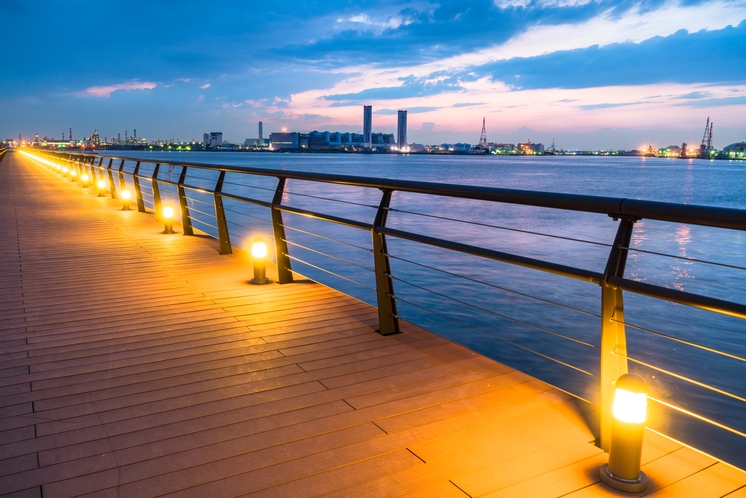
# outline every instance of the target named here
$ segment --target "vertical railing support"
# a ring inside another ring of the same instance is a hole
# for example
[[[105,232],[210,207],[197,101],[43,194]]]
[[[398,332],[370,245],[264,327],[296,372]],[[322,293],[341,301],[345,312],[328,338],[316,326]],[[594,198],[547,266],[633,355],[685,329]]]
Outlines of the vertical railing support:
[[[146,212],[141,192],[141,188],[139,178],[140,161],[137,161],[134,171],[133,176],[133,180],[136,200],[138,212]]]
[[[96,181],[105,179],[104,178],[103,163],[104,159],[102,156],[99,161],[99,163],[96,168],[96,177],[97,175]]]
[[[615,388],[614,384],[620,376],[628,372],[626,337],[624,321],[623,291],[608,283],[609,277],[623,277],[625,268],[630,241],[636,219],[632,218],[621,218],[618,229],[607,263],[602,284],[601,309],[600,390],[601,408],[600,419],[601,431],[600,448],[608,452],[611,439],[612,410]]]
[[[293,282],[293,278],[289,253],[283,221],[282,212],[279,208],[282,204],[282,199],[286,178],[280,176],[278,183],[273,199],[271,207],[271,214],[278,275],[278,283],[283,284]]]
[[[182,219],[183,235],[193,235],[193,230],[184,186],[186,178],[187,170],[187,166],[182,166],[182,169],[178,183],[178,195]]]
[[[152,175],[151,182],[151,186],[153,194],[155,211],[155,216],[157,221],[163,221],[162,214],[162,203],[160,194],[160,190],[158,182],[158,176],[159,172],[160,164],[156,164]]]
[[[392,190],[384,190],[372,229],[372,240],[378,309],[379,321],[379,328],[378,332],[382,335],[388,335],[400,332],[392,277],[390,267],[390,263],[385,236],[376,230],[385,226],[392,194]]]
[[[220,246],[220,254],[232,254],[232,249],[230,239],[230,235],[225,214],[222,196],[221,194],[225,177],[225,171],[221,171],[214,190],[214,206],[217,223]]]
[[[112,165],[113,167],[113,158],[110,158],[107,169],[108,173],[109,185],[110,190],[112,199],[117,199],[117,194],[116,187],[114,183]]]
[[[124,175],[124,169],[125,161],[126,160],[122,159],[119,166],[118,171],[118,175],[120,184],[120,188],[123,190],[126,189],[126,183]]]

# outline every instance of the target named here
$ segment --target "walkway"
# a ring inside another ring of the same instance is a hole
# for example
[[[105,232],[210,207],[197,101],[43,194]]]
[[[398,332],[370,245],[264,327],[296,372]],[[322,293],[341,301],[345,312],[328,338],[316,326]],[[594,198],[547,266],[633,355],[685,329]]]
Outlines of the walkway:
[[[18,153],[10,153],[0,163],[0,495],[49,498],[91,495],[106,497],[173,495],[199,497],[239,496],[399,496],[619,496],[598,482],[597,470],[607,457],[592,444],[593,409],[548,385],[407,323],[400,335],[383,337],[375,332],[375,309],[319,284],[304,282],[285,285],[250,286],[250,266],[242,254],[219,256],[217,240],[164,234],[152,215],[120,210],[121,204],[53,174]],[[746,474],[648,432],[643,458],[653,496],[717,496],[746,497]]]

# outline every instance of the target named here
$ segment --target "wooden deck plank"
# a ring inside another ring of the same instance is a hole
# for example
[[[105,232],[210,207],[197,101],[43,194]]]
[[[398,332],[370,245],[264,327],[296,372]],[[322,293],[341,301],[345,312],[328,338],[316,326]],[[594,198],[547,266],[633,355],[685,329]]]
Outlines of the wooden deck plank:
[[[165,236],[151,215],[122,211],[118,202],[83,189],[15,153],[0,164],[0,225],[0,291],[0,494],[11,496],[153,496],[171,492],[181,496],[230,496],[253,493],[266,496],[468,496],[547,496],[612,493],[598,481],[597,470],[606,457],[591,442],[595,428],[593,409],[550,386],[403,321],[402,334],[384,337],[377,334],[377,310],[314,282],[248,286],[251,270],[243,251],[221,257],[217,240],[206,237]],[[642,461],[652,480],[648,493],[684,496],[691,490],[725,494],[746,485],[742,473],[655,434],[647,438]]]

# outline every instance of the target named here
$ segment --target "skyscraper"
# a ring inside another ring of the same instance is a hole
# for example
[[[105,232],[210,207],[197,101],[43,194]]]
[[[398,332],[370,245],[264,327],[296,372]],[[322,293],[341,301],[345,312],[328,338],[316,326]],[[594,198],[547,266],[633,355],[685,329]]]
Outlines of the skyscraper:
[[[364,106],[364,115],[363,132],[363,136],[364,146],[368,148],[372,147],[372,106],[366,105],[368,106]]]
[[[407,145],[407,110],[399,110],[398,113],[397,143],[399,150],[403,150]]]
[[[263,139],[263,125],[262,121],[259,121],[258,124],[258,140],[261,142]]]

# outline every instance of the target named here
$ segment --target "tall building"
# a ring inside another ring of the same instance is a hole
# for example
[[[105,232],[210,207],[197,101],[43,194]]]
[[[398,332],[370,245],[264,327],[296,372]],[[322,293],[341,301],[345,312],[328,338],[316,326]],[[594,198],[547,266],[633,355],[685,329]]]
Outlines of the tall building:
[[[398,110],[397,143],[399,150],[403,150],[407,144],[407,110]]]
[[[259,141],[262,141],[263,139],[263,125],[262,121],[259,121],[258,124],[258,137]]]
[[[366,105],[364,109],[363,138],[364,146],[368,148],[372,147],[372,106]]]

